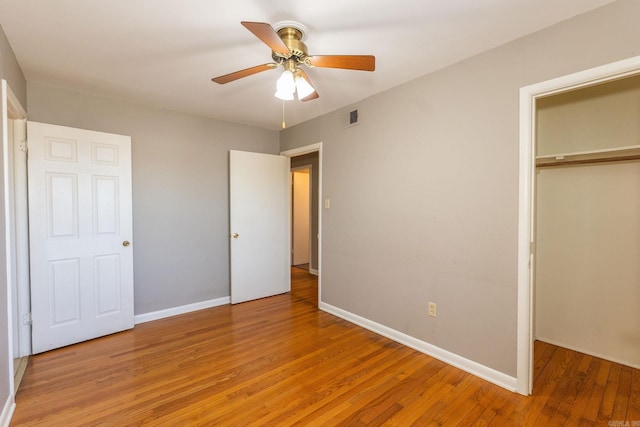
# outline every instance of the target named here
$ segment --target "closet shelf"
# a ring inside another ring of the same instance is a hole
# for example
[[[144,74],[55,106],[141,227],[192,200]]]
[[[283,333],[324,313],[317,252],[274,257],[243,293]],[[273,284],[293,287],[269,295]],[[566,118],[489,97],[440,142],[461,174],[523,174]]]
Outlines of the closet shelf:
[[[578,152],[536,156],[536,167],[548,167],[607,162],[635,160],[640,159],[640,145],[635,145],[631,146],[619,147],[614,148],[597,150]]]

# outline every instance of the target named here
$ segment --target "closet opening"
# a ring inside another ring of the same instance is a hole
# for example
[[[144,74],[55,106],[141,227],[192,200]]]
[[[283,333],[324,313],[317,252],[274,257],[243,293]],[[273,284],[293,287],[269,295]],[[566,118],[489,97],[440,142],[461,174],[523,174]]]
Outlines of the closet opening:
[[[533,228],[534,235],[533,298],[532,329],[534,339],[544,344],[534,344],[534,351],[546,351],[548,344],[634,368],[640,368],[640,311],[637,306],[640,299],[640,181],[640,74],[539,98],[535,105],[535,158]],[[543,363],[545,355],[534,354],[537,363]],[[589,366],[582,366],[586,374]]]
[[[640,55],[525,86],[520,88],[519,119],[520,126],[518,171],[519,170],[518,230],[517,327],[517,356],[515,384],[514,388],[519,394],[528,395],[532,393],[536,368],[534,361],[535,320],[536,305],[535,300],[535,266],[537,261],[536,238],[536,161],[541,162],[535,155],[545,156],[543,152],[537,153],[537,116],[536,105],[546,98],[617,81],[640,75]],[[547,153],[554,156],[550,161],[579,160],[581,156],[601,155],[597,153],[579,152]],[[618,151],[613,157],[617,157],[622,152],[630,153],[639,142],[633,142],[628,145],[607,147],[606,151]],[[616,147],[624,149],[618,150],[611,150]],[[598,151],[598,149],[590,149],[586,151]],[[565,157],[561,154],[572,154]]]

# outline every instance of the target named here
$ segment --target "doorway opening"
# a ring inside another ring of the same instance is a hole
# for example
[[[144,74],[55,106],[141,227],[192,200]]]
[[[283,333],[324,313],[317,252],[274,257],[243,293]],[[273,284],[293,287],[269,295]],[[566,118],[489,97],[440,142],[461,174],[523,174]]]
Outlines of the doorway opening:
[[[309,271],[311,264],[311,248],[312,220],[311,216],[312,208],[312,164],[307,165],[291,167],[290,179],[291,185],[291,265],[295,267]],[[291,160],[298,162],[295,157]]]
[[[517,392],[526,395],[531,394],[533,388],[534,362],[533,353],[536,334],[535,323],[535,277],[537,257],[536,220],[536,198],[538,189],[536,185],[536,162],[547,161],[540,158],[536,159],[537,155],[543,157],[544,153],[537,153],[538,121],[536,114],[538,103],[547,97],[586,88],[640,74],[640,57],[635,57],[532,85],[520,89],[520,133],[518,255],[518,310],[517,353]],[[603,155],[602,150],[591,149],[576,152],[562,153],[551,153],[550,161],[579,161]],[[626,147],[610,156],[631,155],[633,150],[640,147]]]
[[[291,162],[291,195],[291,243],[292,287],[296,283],[301,283],[301,274],[305,275],[307,283],[317,282],[317,301],[321,300],[321,212],[322,152],[322,142],[311,145],[282,152],[281,154],[290,158]]]

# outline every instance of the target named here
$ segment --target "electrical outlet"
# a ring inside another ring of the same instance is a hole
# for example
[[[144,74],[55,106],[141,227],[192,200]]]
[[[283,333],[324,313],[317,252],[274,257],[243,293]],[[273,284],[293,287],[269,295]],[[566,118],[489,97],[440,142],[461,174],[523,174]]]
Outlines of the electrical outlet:
[[[428,304],[428,315],[432,317],[437,317],[437,307],[436,303],[430,302]]]

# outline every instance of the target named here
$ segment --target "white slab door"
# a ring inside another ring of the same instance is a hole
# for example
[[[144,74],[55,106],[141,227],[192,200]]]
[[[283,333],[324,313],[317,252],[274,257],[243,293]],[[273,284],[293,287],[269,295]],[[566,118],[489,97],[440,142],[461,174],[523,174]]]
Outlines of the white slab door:
[[[231,300],[233,304],[288,292],[290,289],[290,241],[289,218],[290,213],[289,188],[290,158],[284,156],[236,151],[230,151],[230,243],[231,265]]]
[[[33,353],[37,353],[132,328],[134,324],[131,183],[131,146],[130,137],[38,123],[29,122],[27,127],[28,147],[29,208]]]

